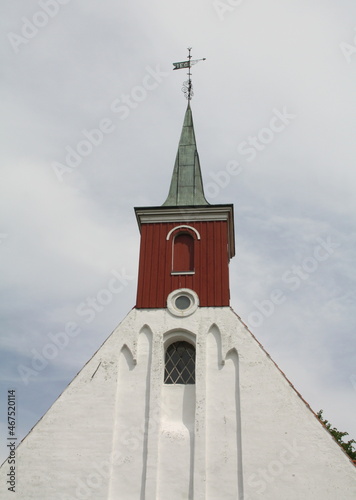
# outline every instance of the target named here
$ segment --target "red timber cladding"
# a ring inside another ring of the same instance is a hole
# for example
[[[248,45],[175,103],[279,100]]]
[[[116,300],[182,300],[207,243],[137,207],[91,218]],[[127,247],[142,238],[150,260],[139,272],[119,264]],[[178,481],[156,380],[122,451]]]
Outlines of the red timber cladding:
[[[202,222],[183,223],[195,228],[199,232],[201,239],[194,239],[194,274],[172,274],[172,260],[173,238],[179,231],[173,233],[167,241],[168,232],[181,224],[176,222],[162,223],[146,223],[141,225],[141,240],[137,297],[136,308],[166,308],[167,295],[174,290],[181,288],[188,288],[193,290],[198,294],[201,306],[229,306],[229,280],[228,265],[229,261],[228,252],[228,226],[227,221],[202,221]]]

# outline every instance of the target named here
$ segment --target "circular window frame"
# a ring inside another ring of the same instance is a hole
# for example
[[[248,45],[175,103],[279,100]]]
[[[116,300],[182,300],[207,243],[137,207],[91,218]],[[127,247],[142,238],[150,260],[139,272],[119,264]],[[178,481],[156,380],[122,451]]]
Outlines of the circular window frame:
[[[181,288],[173,291],[168,295],[167,300],[167,307],[170,313],[175,316],[180,317],[184,317],[189,316],[197,310],[199,306],[199,298],[196,292],[190,289],[185,288]],[[190,301],[190,305],[185,309],[179,309],[176,305],[176,300],[180,297],[187,297]]]

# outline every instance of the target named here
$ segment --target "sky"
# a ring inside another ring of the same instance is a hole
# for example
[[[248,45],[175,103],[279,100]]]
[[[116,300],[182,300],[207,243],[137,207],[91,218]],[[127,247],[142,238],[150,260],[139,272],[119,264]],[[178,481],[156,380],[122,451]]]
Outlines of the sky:
[[[192,59],[207,58],[192,67],[194,95],[191,105],[206,197],[210,203],[233,203],[235,212],[236,255],[230,264],[231,305],[315,412],[321,409],[334,426],[356,439],[356,366],[355,359],[356,244],[355,150],[356,2],[349,0],[238,0],[122,2],[111,0],[20,0],[2,3],[1,71],[2,119],[0,254],[1,277],[0,396],[0,458],[6,459],[8,389],[17,391],[17,438],[22,439],[135,304],[139,243],[139,232],[132,207],[161,205],[166,200],[187,101],[181,90],[187,71],[173,71],[172,63],[187,60],[187,47],[192,47]],[[113,278],[119,285],[115,294],[106,291]]]

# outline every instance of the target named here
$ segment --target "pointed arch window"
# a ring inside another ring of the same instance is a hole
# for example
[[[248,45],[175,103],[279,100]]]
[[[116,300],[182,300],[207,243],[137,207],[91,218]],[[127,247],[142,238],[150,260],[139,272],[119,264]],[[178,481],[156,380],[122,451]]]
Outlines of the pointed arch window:
[[[164,384],[195,384],[195,360],[196,356],[195,347],[191,344],[185,341],[179,341],[169,345],[166,351],[165,358],[165,367]]]
[[[182,273],[190,272],[194,272],[194,238],[190,234],[183,232],[185,233],[180,233],[175,236],[173,242],[173,272]]]

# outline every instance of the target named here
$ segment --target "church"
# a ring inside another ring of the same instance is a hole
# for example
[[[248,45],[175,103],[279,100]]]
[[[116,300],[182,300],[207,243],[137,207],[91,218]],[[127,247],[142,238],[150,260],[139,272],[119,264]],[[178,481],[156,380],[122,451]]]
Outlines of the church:
[[[162,205],[134,208],[141,237],[136,305],[87,363],[17,448],[16,494],[8,489],[9,461],[4,462],[0,470],[0,499],[41,500],[309,500],[354,500],[356,496],[356,468],[230,305],[229,280],[229,261],[235,256],[234,213],[233,204],[210,204],[205,197],[189,97],[167,199]]]

